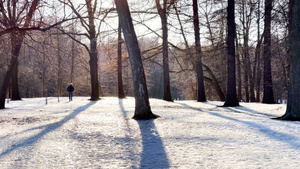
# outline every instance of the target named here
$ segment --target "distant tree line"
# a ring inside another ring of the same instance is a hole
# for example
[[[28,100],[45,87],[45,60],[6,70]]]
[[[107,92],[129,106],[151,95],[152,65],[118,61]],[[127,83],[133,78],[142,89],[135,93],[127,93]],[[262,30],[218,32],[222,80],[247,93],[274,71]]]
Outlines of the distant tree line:
[[[118,96],[122,98],[130,96],[146,100],[150,97],[160,98],[167,101],[172,101],[176,99],[194,99],[198,101],[215,100],[225,101],[224,106],[238,106],[240,101],[251,102],[275,103],[287,99],[290,76],[290,35],[292,31],[294,0],[231,0],[225,1],[193,0],[187,1],[175,0],[131,1],[121,0],[109,1],[86,0],[80,3],[70,0],[48,1],[37,0],[31,1],[26,0],[18,1],[7,0],[0,2],[0,54],[1,60],[0,81],[2,85],[0,96],[1,108],[4,108],[5,98],[9,97],[13,100],[18,100],[24,97],[31,97],[64,96],[66,84],[73,82],[76,89],[74,95],[81,96],[91,95],[91,100],[96,101],[102,96]],[[150,107],[147,102],[142,107]],[[124,21],[133,25],[126,25]]]

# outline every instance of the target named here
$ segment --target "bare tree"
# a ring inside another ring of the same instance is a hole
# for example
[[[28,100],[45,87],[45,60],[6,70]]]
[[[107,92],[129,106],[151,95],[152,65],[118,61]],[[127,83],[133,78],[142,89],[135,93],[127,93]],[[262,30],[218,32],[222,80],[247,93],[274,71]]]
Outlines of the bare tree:
[[[90,59],[89,63],[90,67],[91,85],[91,100],[95,101],[99,99],[100,95],[100,92],[101,88],[99,84],[98,69],[98,58],[97,41],[99,34],[99,30],[97,33],[96,22],[96,18],[100,17],[100,14],[104,14],[103,18],[100,22],[99,28],[101,24],[110,11],[110,9],[108,9],[104,11],[96,13],[98,5],[97,0],[94,1],[90,0],[85,0],[85,4],[84,5],[86,8],[87,12],[87,16],[83,16],[80,12],[81,7],[75,7],[75,6],[71,0],[66,1],[68,2],[62,1],[60,0],[60,2],[70,7],[76,16],[80,21],[81,25],[87,33],[80,33],[77,35],[82,35],[88,38],[89,40],[89,47],[85,44],[76,39],[72,36],[71,37],[72,32],[68,33],[69,32],[63,32],[70,35],[68,36],[70,37],[77,42],[84,46],[84,47],[89,53]]]
[[[151,119],[159,117],[152,113],[150,106],[147,87],[146,84],[146,80],[142,61],[141,54],[136,35],[134,29],[128,5],[127,0],[115,0],[115,2],[119,18],[126,44],[129,55],[131,66],[135,97],[135,112],[133,118],[137,120],[146,119]]]
[[[227,95],[226,100],[224,104],[224,106],[231,106],[229,107],[235,106],[239,106],[239,104],[236,92],[236,72],[235,67],[236,69],[235,60],[235,46],[234,41],[236,32],[235,25],[235,14],[234,16],[235,10],[235,1],[233,0],[228,0],[227,15],[227,27],[228,31],[227,44],[227,58],[228,56],[227,65],[228,72],[227,91]]]
[[[244,83],[246,99],[246,102],[250,102],[248,101],[254,102],[255,100],[254,87],[254,75],[253,75],[251,67],[252,63],[250,57],[250,48],[251,50],[249,43],[251,39],[248,38],[250,38],[250,34],[252,21],[254,16],[253,15],[255,7],[255,4],[251,1],[253,0],[247,0],[249,1],[242,0],[240,6],[240,10],[239,12],[241,16],[240,15],[240,20],[242,29],[242,33],[243,43],[242,50],[244,74]]]
[[[264,33],[264,84],[264,94],[263,98],[262,103],[266,103],[271,104],[275,103],[273,93],[272,70],[271,72],[271,29],[271,13],[273,5],[273,0],[265,0],[265,17],[264,22],[265,26]]]
[[[255,50],[255,61],[253,67],[253,78],[255,79],[256,91],[256,101],[259,102],[260,102],[260,100],[261,78],[262,71],[261,70],[261,52],[262,36],[260,34],[260,12],[261,14],[260,7],[260,0],[258,0],[257,5],[257,32],[257,44]]]
[[[206,100],[204,85],[204,80],[202,64],[202,53],[200,41],[200,29],[199,25],[198,6],[198,2],[197,0],[193,0],[193,14],[194,22],[193,20],[194,26],[195,42],[197,59],[196,64],[197,68],[197,78],[198,90],[197,101],[201,102],[205,102]]]
[[[17,76],[18,68],[18,58],[23,41],[26,33],[26,29],[29,29],[34,14],[41,0],[26,1],[20,8],[20,10],[17,10],[17,3],[10,0],[6,2],[7,4],[6,9],[4,6],[5,1],[0,1],[0,11],[1,15],[0,19],[1,29],[3,29],[0,34],[11,33],[11,43],[12,47],[11,54],[11,62],[5,76],[0,93],[0,109],[5,109],[5,99],[6,93],[10,80],[13,75]],[[14,81],[15,86],[13,86],[14,92],[18,93],[18,82]],[[20,30],[20,28],[23,29],[25,30]],[[17,77],[13,79],[16,80]],[[23,17],[20,16],[25,16]]]
[[[173,101],[171,93],[170,79],[169,72],[169,68],[168,49],[168,29],[167,24],[168,26],[167,17],[167,11],[168,9],[167,0],[163,0],[163,6],[161,6],[160,1],[161,0],[156,0],[156,7],[158,11],[159,15],[161,19],[162,28],[163,36],[162,34],[163,40],[163,73],[164,91],[163,100],[169,101]]]
[[[289,87],[288,96],[287,109],[284,115],[278,119],[286,120],[299,121],[300,121],[300,92],[299,88],[300,82],[300,71],[299,67],[300,63],[300,40],[299,42],[300,34],[300,1],[294,0],[290,0],[289,4],[290,2],[289,8],[290,12],[289,17],[290,17],[289,24],[290,33],[289,34],[289,51],[288,53],[290,57],[290,83]]]
[[[120,22],[119,20],[118,31],[118,98],[125,98],[124,90],[123,87],[122,70],[122,39],[121,34],[122,34]]]

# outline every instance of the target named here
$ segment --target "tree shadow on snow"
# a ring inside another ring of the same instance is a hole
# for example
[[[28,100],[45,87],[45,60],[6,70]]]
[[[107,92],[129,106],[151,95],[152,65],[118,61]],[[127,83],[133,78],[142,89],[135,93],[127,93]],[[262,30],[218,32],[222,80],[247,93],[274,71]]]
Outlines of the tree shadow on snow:
[[[264,134],[270,138],[281,142],[289,144],[290,146],[295,148],[300,149],[300,144],[297,137],[294,136],[289,134],[276,131],[269,128],[263,125],[255,123],[250,121],[246,121],[242,120],[227,116],[223,115],[226,113],[221,113],[206,111],[204,111],[198,108],[193,107],[184,103],[178,103],[188,108],[199,111],[203,113],[207,113],[224,119],[234,121],[248,126]],[[253,115],[253,112],[257,113],[261,115],[271,116],[271,115],[253,111],[254,110],[242,108],[245,111],[250,111],[249,114],[244,112],[237,112],[239,113],[243,113],[247,115],[257,116],[258,115]],[[224,109],[231,110],[231,111],[236,113],[236,110],[232,108],[224,107]]]
[[[140,167],[138,168],[170,168],[170,166],[168,158],[161,138],[159,134],[155,125],[154,120],[137,120],[137,122],[141,131],[142,140],[143,148],[141,156]],[[120,99],[119,102],[121,110],[123,113],[124,118],[126,118],[128,112],[124,109],[124,105],[123,104],[122,99]]]
[[[257,117],[264,117],[266,116],[270,118],[274,118],[275,116],[269,114],[256,111],[242,106],[239,106],[235,107],[220,107],[222,108],[229,111],[237,113],[242,113],[250,116]]]
[[[34,145],[36,143],[43,137],[49,133],[54,131],[59,128],[64,124],[70,120],[74,118],[79,114],[97,102],[89,102],[88,104],[77,108],[70,114],[60,121],[50,124],[44,126],[38,127],[35,129],[44,128],[42,131],[37,134],[26,139],[6,150],[0,154],[0,159],[5,156],[10,154],[12,152],[21,148],[23,148]]]
[[[267,116],[271,118],[274,118],[275,116],[265,113],[264,113],[257,111],[253,110],[243,106],[229,107],[225,107],[220,105],[208,102],[202,102],[202,103],[215,106],[218,108],[222,108],[228,111],[236,113],[241,113],[251,116],[255,117],[262,116]]]

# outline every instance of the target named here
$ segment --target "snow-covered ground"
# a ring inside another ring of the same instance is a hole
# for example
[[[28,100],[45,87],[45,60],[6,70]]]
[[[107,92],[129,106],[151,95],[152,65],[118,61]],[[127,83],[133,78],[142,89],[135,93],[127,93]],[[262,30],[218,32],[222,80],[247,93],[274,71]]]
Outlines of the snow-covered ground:
[[[231,108],[217,107],[224,104],[220,102],[213,102],[199,103],[195,101],[183,101],[167,102],[156,99],[150,100],[153,113],[162,116],[156,120],[144,121],[136,121],[132,119],[134,108],[134,98],[120,99],[112,97],[105,97],[96,102],[89,101],[87,97],[75,97],[71,103],[67,98],[60,98],[60,103],[55,97],[47,99],[49,104],[45,105],[45,98],[22,99],[24,101],[16,101],[6,104],[7,109],[0,111],[0,168],[78,168],[157,168],[247,168],[251,169],[256,168],[300,168],[300,122],[295,122],[272,120],[271,118],[283,115],[287,106],[283,104],[268,105],[255,103],[241,103],[240,107]]]

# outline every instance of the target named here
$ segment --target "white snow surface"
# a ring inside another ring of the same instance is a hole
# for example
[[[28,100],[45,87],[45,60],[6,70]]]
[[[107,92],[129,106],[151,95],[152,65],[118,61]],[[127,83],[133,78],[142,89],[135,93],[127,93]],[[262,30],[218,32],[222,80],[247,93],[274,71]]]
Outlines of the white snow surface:
[[[39,98],[23,99],[23,101],[11,101],[6,105],[7,109],[0,110],[0,169],[21,168],[31,169],[36,168],[107,168],[111,169],[128,168],[151,168],[155,169],[168,168],[245,168],[253,169],[258,168],[300,168],[300,122],[295,122],[274,120],[270,118],[282,116],[285,112],[286,105],[280,104],[240,103],[241,106],[231,108],[217,107],[223,105],[223,102],[212,101],[201,103],[194,101],[182,101],[168,102],[157,99],[150,99],[152,112],[162,117],[154,120],[138,121],[131,119],[134,113],[135,98],[120,99],[113,97],[104,97],[97,102],[89,101],[87,97],[75,97],[70,103],[66,97],[60,98],[60,103],[56,97],[48,98],[48,105],[45,104],[45,98]]]

